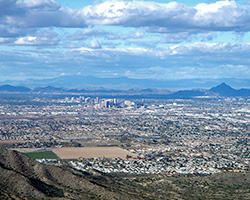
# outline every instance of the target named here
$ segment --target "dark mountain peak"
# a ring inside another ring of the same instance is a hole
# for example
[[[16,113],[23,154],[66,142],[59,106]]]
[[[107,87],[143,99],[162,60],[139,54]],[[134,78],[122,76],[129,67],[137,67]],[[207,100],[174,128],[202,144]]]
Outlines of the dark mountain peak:
[[[222,84],[221,82],[221,84],[217,86],[212,88],[213,90],[213,88],[216,89],[227,89],[234,90],[232,87],[223,82]]]
[[[219,85],[217,86],[222,86],[225,87],[223,86],[231,87],[224,82]]]
[[[221,83],[221,84],[217,86],[210,89],[209,91],[217,93],[223,96],[233,96],[237,95],[237,90],[234,89],[230,86],[225,83]]]
[[[225,83],[220,83],[222,84],[215,86],[217,87],[213,87],[209,90],[213,92],[219,92],[224,91],[228,90],[226,91],[235,91],[235,89],[234,89],[230,86]]]

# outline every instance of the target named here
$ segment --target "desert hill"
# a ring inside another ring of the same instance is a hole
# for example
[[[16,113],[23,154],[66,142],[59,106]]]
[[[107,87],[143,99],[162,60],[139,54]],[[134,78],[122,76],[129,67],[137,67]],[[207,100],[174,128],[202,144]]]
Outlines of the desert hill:
[[[201,199],[228,199],[233,200],[238,199],[245,200],[250,199],[250,172],[237,173],[231,172],[225,172],[203,177],[196,176],[182,177],[168,177],[164,175],[148,174],[104,174],[97,171],[87,172],[81,172],[66,166],[62,167],[41,164],[35,161],[23,154],[0,146],[0,199],[85,199],[115,199],[120,200],[143,199],[151,200],[170,199],[190,200]]]
[[[69,168],[64,169],[59,167],[41,164],[35,161],[23,154],[6,148],[0,147],[0,199],[45,199],[55,197],[59,197],[69,199],[91,199],[136,199],[129,195],[118,190],[119,193],[111,191],[111,189],[101,183],[107,184],[113,184],[112,180],[109,180],[108,177],[102,176],[96,176],[80,173]]]

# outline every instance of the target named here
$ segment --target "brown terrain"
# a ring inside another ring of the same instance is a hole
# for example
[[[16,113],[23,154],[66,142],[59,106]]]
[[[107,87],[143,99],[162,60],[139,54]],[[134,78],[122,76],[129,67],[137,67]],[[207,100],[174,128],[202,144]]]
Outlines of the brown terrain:
[[[57,197],[57,198],[70,199],[137,199],[131,195],[130,195],[123,191],[119,191],[119,185],[107,177],[100,175],[93,175],[80,173],[70,168],[62,168],[54,166],[41,164],[33,160],[27,156],[19,152],[5,148],[0,146],[0,199],[45,199]],[[110,189],[101,183],[113,185]],[[114,192],[113,186],[117,187]]]
[[[136,155],[129,152],[129,151],[122,149],[118,147],[62,147],[64,148],[53,149],[53,151],[56,155],[62,159],[76,159],[81,157],[84,158],[99,158],[97,157],[113,158],[118,157],[123,158],[125,159],[127,155],[134,157],[136,157]]]
[[[64,166],[59,167],[41,164],[30,158],[22,153],[9,149],[0,146],[0,199],[60,199],[64,200],[69,199],[105,199],[110,200],[115,199],[120,200],[143,199],[171,199],[180,200],[217,199],[223,200],[227,199],[234,200],[250,200],[250,173],[246,172],[240,173],[228,172],[202,177],[197,176],[173,177],[168,177],[164,175],[150,174],[105,174],[97,171],[81,172],[68,167],[66,160]]]
[[[22,143],[25,141],[19,140],[0,140],[0,144],[9,144],[18,143]]]

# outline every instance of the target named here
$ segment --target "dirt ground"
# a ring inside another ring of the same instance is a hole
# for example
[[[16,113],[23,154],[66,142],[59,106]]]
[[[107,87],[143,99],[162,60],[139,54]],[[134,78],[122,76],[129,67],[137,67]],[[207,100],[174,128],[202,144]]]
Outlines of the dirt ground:
[[[53,151],[56,155],[62,159],[76,159],[81,157],[84,158],[96,158],[100,157],[113,158],[119,157],[122,158],[126,158],[127,155],[134,157],[136,157],[136,154],[130,153],[129,151],[122,149],[118,147],[73,147],[64,147],[62,148],[54,149]]]
[[[0,144],[7,144],[20,143],[24,143],[24,141],[22,140],[0,140]]]

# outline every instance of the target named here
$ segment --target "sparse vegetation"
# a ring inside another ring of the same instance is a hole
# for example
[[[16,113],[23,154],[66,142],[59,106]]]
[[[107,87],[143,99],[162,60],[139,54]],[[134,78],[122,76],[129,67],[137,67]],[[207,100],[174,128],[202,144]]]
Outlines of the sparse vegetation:
[[[122,173],[112,174],[106,174],[95,170],[91,170],[87,172],[82,172],[66,166],[57,167],[49,165],[40,164],[21,153],[20,153],[0,147],[0,199],[48,199],[52,198],[75,199],[117,199],[121,200],[134,199],[160,200],[167,199],[180,199],[185,200],[212,199],[245,200],[250,199],[250,172],[226,172],[203,177],[195,176],[190,176],[170,177],[159,174],[128,174]]]

